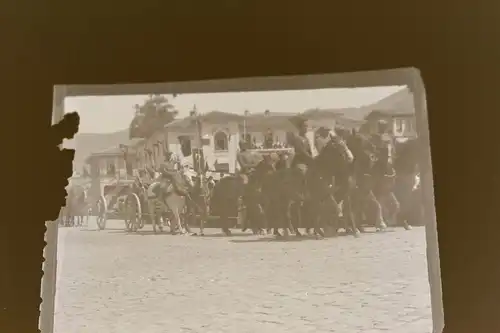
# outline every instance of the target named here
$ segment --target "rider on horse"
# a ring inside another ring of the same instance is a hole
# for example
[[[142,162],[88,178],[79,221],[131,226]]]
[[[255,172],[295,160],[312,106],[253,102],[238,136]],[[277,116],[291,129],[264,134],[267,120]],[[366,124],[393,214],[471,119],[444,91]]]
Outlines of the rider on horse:
[[[294,149],[294,156],[291,163],[291,184],[293,208],[292,219],[296,221],[295,226],[298,227],[305,227],[308,229],[313,226],[308,223],[304,224],[305,221],[301,221],[303,217],[310,216],[310,214],[304,213],[304,205],[308,200],[309,196],[308,179],[312,173],[307,171],[313,167],[314,161],[311,145],[307,137],[306,136],[308,129],[307,119],[300,115],[290,118],[290,122],[297,128],[298,132],[297,134],[292,134],[290,138],[291,143]],[[297,228],[296,230],[297,235],[301,235]]]
[[[193,182],[191,178],[187,174],[187,164],[182,165],[181,171],[177,168],[180,163],[176,155],[171,152],[167,161],[160,166],[160,180],[163,180],[162,184],[167,185],[164,183],[168,182],[172,184],[175,190],[179,195],[184,196],[188,196],[193,187]]]
[[[312,165],[313,161],[312,151],[311,146],[307,137],[306,136],[308,130],[307,119],[300,116],[295,116],[290,120],[297,129],[299,133],[292,136],[292,144],[295,150],[294,157],[292,161],[292,167],[297,168],[305,173],[305,170]]]
[[[379,168],[381,169],[377,171],[383,172],[390,172],[389,168],[392,164],[394,153],[394,144],[393,139],[390,133],[390,128],[388,123],[381,119],[378,123],[378,129],[377,133],[372,136],[372,141],[376,147],[377,163]]]
[[[382,208],[384,220],[395,223],[396,216],[399,211],[400,207],[399,203],[394,194],[395,180],[396,173],[393,166],[394,148],[394,143],[388,123],[382,120],[378,122],[378,132],[373,136],[372,141],[375,145],[376,151],[376,160],[374,166],[374,180],[375,182],[374,193]]]

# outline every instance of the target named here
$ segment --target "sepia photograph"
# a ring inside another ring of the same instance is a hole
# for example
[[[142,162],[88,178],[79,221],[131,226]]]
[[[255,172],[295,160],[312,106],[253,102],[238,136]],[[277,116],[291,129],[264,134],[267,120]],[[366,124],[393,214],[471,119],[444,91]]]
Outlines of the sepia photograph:
[[[158,333],[175,332],[416,332],[440,332],[443,324],[435,209],[424,88],[413,71],[404,71],[405,79],[394,79],[393,70],[359,73],[221,80],[159,84],[92,86],[56,86],[54,93],[54,123],[60,120],[64,113],[77,112],[80,117],[80,128],[74,139],[65,141],[62,147],[75,150],[72,176],[68,181],[66,203],[56,221],[47,222],[47,228],[40,325],[42,333],[132,332]]]

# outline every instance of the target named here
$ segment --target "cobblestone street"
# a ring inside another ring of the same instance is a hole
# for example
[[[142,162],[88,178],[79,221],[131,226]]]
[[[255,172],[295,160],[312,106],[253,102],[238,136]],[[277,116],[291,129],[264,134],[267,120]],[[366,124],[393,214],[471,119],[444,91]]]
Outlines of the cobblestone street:
[[[393,229],[383,233],[366,233],[359,239],[346,236],[322,240],[272,241],[268,238],[236,233],[233,237],[220,237],[220,230],[210,229],[205,237],[153,235],[148,225],[140,234],[128,234],[123,231],[123,222],[109,221],[108,230],[102,231],[80,228],[60,228],[59,233],[58,274],[55,322],[55,333],[136,333],[229,332],[233,333],[324,332],[363,332],[428,333],[432,331],[429,286],[427,271],[424,227],[419,227],[409,231]]]

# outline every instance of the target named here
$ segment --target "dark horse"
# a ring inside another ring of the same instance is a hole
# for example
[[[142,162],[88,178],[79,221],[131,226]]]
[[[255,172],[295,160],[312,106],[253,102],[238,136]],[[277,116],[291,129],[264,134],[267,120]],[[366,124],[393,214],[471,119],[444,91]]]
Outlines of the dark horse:
[[[240,206],[239,202],[244,190],[247,180],[245,175],[239,175],[233,176],[233,175],[220,179],[215,185],[212,192],[209,204],[210,206],[210,215],[219,217],[222,230],[227,236],[231,235],[230,228],[234,226],[235,223],[231,223],[231,217],[235,217],[239,215]]]
[[[264,155],[262,160],[258,163],[253,171],[249,175],[248,183],[246,185],[244,189],[243,201],[246,208],[246,219],[244,229],[248,226],[251,228],[254,234],[262,234],[264,230],[269,228],[269,222],[273,217],[269,213],[271,211],[269,204],[273,199],[274,195],[273,180],[276,170],[273,162],[276,158],[270,155]]]
[[[335,235],[340,227],[340,209],[339,204],[342,204],[342,220],[344,223],[343,227],[349,232],[356,236],[359,234],[356,227],[355,220],[352,215],[351,199],[352,187],[352,164],[354,160],[354,156],[343,137],[330,132],[325,135],[318,136],[315,143],[318,154],[314,160],[312,167],[308,170],[309,174],[309,184],[310,198],[312,202],[312,208],[310,212],[314,220],[315,233],[324,236],[320,228],[332,227]]]
[[[374,175],[374,171],[376,164],[376,147],[367,137],[354,131],[347,136],[346,141],[354,156],[354,160],[351,170],[351,189],[350,211],[351,217],[356,221],[353,223],[360,231],[364,231],[363,225],[375,226],[378,230],[382,230],[386,228],[382,208],[374,193],[377,181],[376,175]]]
[[[313,228],[316,236],[321,237],[325,236],[324,229],[331,228],[336,232],[339,227],[339,202],[342,202],[346,212],[350,212],[350,186],[349,179],[353,155],[344,140],[325,129],[323,134],[317,138],[315,143],[318,154],[307,168],[297,167],[289,169],[288,173],[287,182],[285,186],[288,199],[287,216],[293,226],[297,236],[301,235],[298,228]],[[350,213],[345,213],[346,219],[350,231],[357,235],[354,219],[348,217]]]
[[[409,230],[409,223],[419,224],[422,217],[422,207],[418,193],[418,188],[416,182],[416,177],[419,171],[419,142],[417,138],[411,138],[404,142],[398,143],[395,150],[394,168],[396,172],[395,187],[395,194],[400,204],[400,211],[398,217],[398,224],[402,225]]]

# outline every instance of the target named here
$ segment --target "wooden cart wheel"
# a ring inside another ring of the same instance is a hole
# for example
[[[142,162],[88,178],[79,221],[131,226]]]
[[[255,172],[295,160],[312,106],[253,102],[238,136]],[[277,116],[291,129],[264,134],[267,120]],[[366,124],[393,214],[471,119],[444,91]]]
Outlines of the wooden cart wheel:
[[[107,218],[107,202],[105,197],[101,195],[97,203],[97,212],[96,216],[97,224],[99,230],[103,230],[106,228]]]
[[[126,211],[126,225],[130,225],[127,230],[134,232],[141,228],[142,218],[142,211],[140,201],[138,197],[135,193],[130,193],[127,198]]]

